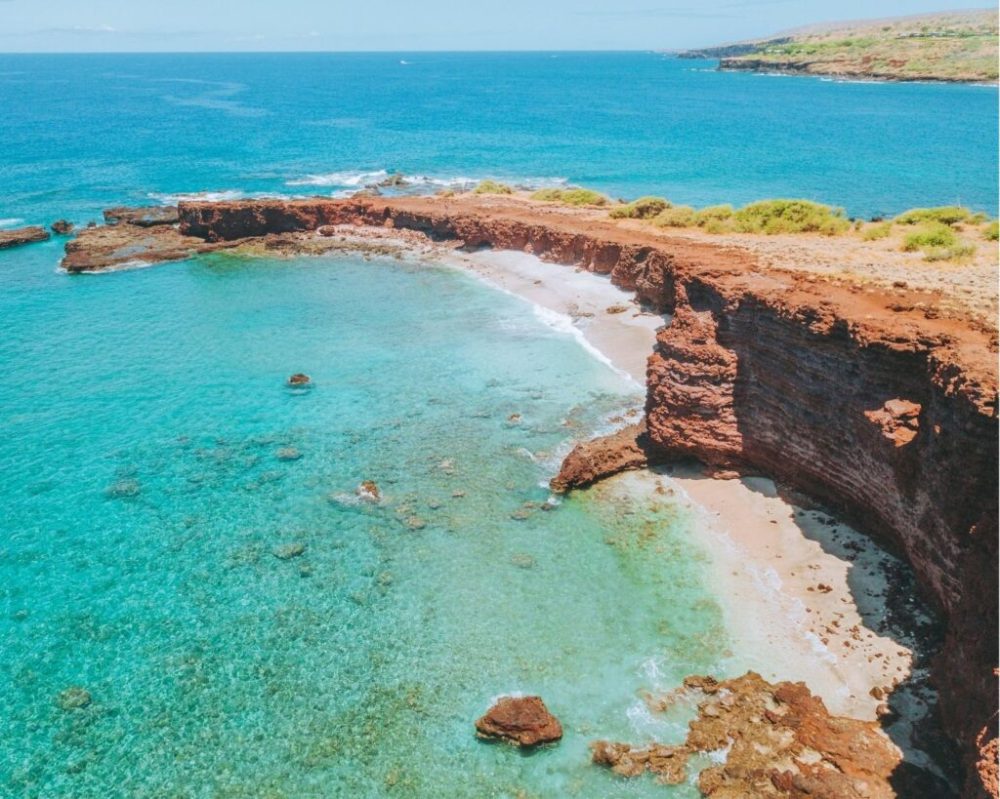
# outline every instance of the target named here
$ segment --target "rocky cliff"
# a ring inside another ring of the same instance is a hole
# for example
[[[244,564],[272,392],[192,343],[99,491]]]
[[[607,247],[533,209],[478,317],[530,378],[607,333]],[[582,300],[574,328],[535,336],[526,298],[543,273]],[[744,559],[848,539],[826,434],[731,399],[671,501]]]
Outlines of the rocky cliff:
[[[901,290],[885,292],[762,266],[744,251],[672,238],[566,213],[499,204],[479,205],[428,198],[394,200],[263,202],[181,204],[181,233],[212,242],[351,223],[411,229],[469,246],[520,250],[604,274],[654,309],[673,315],[648,363],[647,432],[625,436],[624,452],[575,454],[557,479],[561,488],[584,484],[617,467],[634,467],[649,457],[693,456],[713,466],[761,471],[820,498],[866,530],[895,546],[912,564],[928,596],[941,610],[948,624],[947,641],[935,669],[945,726],[963,750],[968,781],[964,797],[996,796],[997,652],[997,437],[996,338],[961,321],[937,317],[932,298]]]

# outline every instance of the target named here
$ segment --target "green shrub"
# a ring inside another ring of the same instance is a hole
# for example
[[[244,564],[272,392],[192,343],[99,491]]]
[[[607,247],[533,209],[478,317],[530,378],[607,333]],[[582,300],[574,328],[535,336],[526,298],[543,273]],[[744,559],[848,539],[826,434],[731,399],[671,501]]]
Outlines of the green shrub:
[[[474,188],[473,193],[479,195],[510,195],[515,192],[509,185],[491,180],[483,180]]]
[[[708,233],[719,234],[731,231],[734,211],[731,205],[726,204],[706,207],[695,212],[694,219],[694,224],[700,227]]]
[[[888,222],[883,222],[862,229],[861,236],[864,241],[871,241],[883,239],[889,237],[892,231],[892,224]]]
[[[671,203],[661,197],[647,196],[635,200],[630,203],[613,208],[609,213],[612,218],[650,219],[665,210],[671,207]]]
[[[534,200],[553,202],[574,206],[585,206],[589,205],[600,206],[607,205],[609,201],[607,197],[595,191],[581,188],[558,189],[557,188],[538,190],[530,197]]]
[[[902,250],[910,252],[932,248],[947,248],[956,245],[958,241],[956,234],[948,225],[938,222],[933,222],[924,225],[905,237]]]
[[[895,221],[901,224],[914,225],[928,223],[938,223],[950,226],[960,223],[973,221],[982,215],[973,214],[969,209],[958,206],[943,206],[945,207],[922,208],[911,209],[897,216]]]
[[[1000,237],[1000,222],[994,220],[987,225],[983,234],[986,239],[992,241],[997,241]]]
[[[773,234],[784,233],[817,232],[829,235],[836,235],[847,231],[852,224],[843,216],[843,210],[805,200],[795,200],[775,199],[752,203],[735,212],[734,221],[737,229],[743,232]]]
[[[690,227],[695,225],[695,220],[696,216],[693,208],[689,206],[673,206],[662,211],[653,218],[652,223],[660,227]]]

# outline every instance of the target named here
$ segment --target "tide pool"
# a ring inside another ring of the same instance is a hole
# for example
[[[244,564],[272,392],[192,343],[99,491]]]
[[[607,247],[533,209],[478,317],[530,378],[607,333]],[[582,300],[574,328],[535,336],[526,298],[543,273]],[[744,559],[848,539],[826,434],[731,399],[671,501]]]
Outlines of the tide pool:
[[[548,509],[545,482],[570,438],[587,434],[642,400],[635,386],[586,353],[572,337],[543,324],[530,306],[455,270],[400,261],[349,257],[272,261],[215,257],[97,277],[67,277],[52,270],[54,243],[24,251],[0,288],[5,335],[0,343],[0,406],[3,410],[0,563],[0,684],[6,705],[0,725],[0,795],[15,797],[530,797],[697,796],[691,784],[667,790],[650,779],[624,781],[589,763],[588,742],[599,739],[680,741],[686,716],[650,717],[641,696],[718,665],[728,645],[721,614],[705,583],[706,558],[686,535],[692,520],[667,501],[602,501],[597,494],[579,495]],[[540,693],[567,730],[561,745],[529,755],[475,740],[473,722],[499,693]],[[375,480],[384,495],[380,505],[359,502],[354,491],[362,480]],[[63,709],[59,695],[74,686],[90,693],[87,707]],[[312,389],[290,390],[284,380],[298,370],[313,376]]]

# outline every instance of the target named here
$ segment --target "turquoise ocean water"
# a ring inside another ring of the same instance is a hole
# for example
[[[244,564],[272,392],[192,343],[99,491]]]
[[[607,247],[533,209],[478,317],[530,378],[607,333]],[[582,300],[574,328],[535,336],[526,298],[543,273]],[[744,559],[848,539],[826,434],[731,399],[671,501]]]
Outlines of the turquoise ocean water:
[[[690,540],[691,519],[667,501],[624,504],[584,492],[551,509],[545,483],[572,437],[587,435],[642,399],[641,392],[519,301],[450,269],[395,260],[345,257],[276,261],[210,257],[149,269],[71,278],[57,271],[60,241],[0,253],[0,459],[5,475],[0,487],[0,797],[587,797],[696,796],[690,784],[667,790],[649,780],[621,781],[588,764],[587,743],[596,738],[678,740],[684,718],[649,718],[641,695],[713,668],[727,656],[727,632],[707,579],[706,556]],[[0,57],[0,102],[5,114],[0,162],[0,225],[88,220],[109,204],[168,201],[179,194],[338,193],[388,169],[425,176],[424,188],[490,175],[518,180],[578,182],[630,197],[653,189],[684,202],[709,203],[788,193],[826,199],[865,215],[955,199],[996,211],[996,91],[980,87],[861,85],[712,73],[704,65],[645,54],[421,56]],[[530,756],[475,741],[471,724],[497,694],[539,691],[567,728],[562,745]],[[379,506],[357,502],[354,488],[370,478],[384,491]],[[66,711],[59,696],[74,686],[89,691],[90,705]],[[290,391],[283,381],[296,370],[313,375],[313,389]]]

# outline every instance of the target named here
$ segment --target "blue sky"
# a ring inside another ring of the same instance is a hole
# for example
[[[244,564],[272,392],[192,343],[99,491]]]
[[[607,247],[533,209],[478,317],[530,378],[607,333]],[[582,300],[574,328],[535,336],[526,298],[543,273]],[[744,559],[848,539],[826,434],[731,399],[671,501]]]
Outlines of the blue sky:
[[[683,48],[763,36],[786,28],[816,22],[901,15],[969,7],[969,0],[843,0],[591,0],[265,0],[170,0],[166,2],[151,0],[0,0],[0,51],[207,51],[360,50],[646,49]]]

